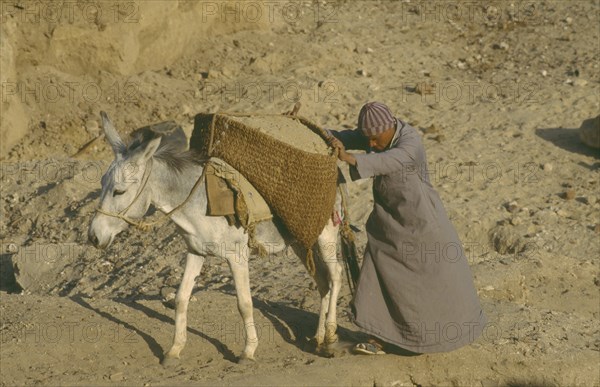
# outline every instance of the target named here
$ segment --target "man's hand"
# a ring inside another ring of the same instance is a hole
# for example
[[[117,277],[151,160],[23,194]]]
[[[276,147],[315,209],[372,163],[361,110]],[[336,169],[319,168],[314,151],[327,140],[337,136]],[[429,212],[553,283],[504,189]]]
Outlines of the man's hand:
[[[345,148],[343,144],[340,140],[333,136],[332,135],[329,139],[329,144],[334,148],[338,150],[338,159],[342,161],[346,162],[351,165],[356,165],[356,161],[355,157],[351,154],[346,152]]]

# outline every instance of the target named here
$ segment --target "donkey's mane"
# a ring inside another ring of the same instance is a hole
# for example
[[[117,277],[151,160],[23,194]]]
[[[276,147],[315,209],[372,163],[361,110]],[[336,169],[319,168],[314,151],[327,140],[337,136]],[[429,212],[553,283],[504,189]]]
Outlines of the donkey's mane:
[[[162,142],[153,157],[153,158],[160,162],[164,163],[168,168],[179,174],[186,168],[201,165],[206,161],[196,150],[192,149],[183,151],[177,147],[169,144],[162,144]]]
[[[187,146],[187,141],[183,132],[177,133],[163,136],[160,144],[153,156],[154,159],[164,164],[175,173],[180,174],[185,168],[201,165],[206,162],[206,157],[202,157],[195,149],[186,150]],[[151,132],[147,130],[137,130],[131,133],[132,139],[127,146],[127,152],[132,151],[142,146],[152,139],[155,135]]]

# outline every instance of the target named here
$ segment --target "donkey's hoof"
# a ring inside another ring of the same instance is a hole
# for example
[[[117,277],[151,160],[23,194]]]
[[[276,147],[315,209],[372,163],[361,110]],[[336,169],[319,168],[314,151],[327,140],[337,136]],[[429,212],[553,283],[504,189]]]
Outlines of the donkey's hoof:
[[[306,342],[304,349],[310,352],[314,353],[318,353],[322,344],[322,342],[320,343],[315,336],[307,341]]]
[[[339,339],[338,335],[334,333],[335,334],[326,335],[325,340],[325,344],[330,345],[337,343],[339,340]]]
[[[180,364],[180,358],[170,357],[165,356],[161,361],[161,365],[164,367],[168,368],[176,366]]]
[[[327,358],[331,358],[335,356],[335,351],[328,345],[320,345],[315,349],[315,354],[321,357]]]
[[[328,358],[339,357],[344,356],[348,351],[348,347],[347,343],[339,342],[329,344],[324,344],[318,347],[316,353],[319,356]]]
[[[240,365],[254,365],[256,364],[256,360],[252,357],[252,358],[244,354],[242,354],[238,359],[237,363]]]

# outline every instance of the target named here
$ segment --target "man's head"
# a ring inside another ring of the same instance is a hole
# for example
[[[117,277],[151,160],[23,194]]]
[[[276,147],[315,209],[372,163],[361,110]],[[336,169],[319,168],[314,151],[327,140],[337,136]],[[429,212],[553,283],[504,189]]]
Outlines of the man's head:
[[[373,150],[381,152],[388,147],[394,135],[395,131],[396,121],[387,106],[378,102],[369,102],[362,107],[358,119],[358,127],[362,132],[364,136],[368,138],[369,145]]]

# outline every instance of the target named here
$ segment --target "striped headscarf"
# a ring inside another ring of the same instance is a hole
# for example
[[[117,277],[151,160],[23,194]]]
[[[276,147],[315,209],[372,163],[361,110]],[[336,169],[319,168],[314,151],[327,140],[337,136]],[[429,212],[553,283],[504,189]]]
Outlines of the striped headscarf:
[[[362,107],[359,114],[358,123],[358,127],[363,133],[367,137],[382,133],[393,126],[395,122],[395,120],[388,107],[380,102],[369,102]]]

